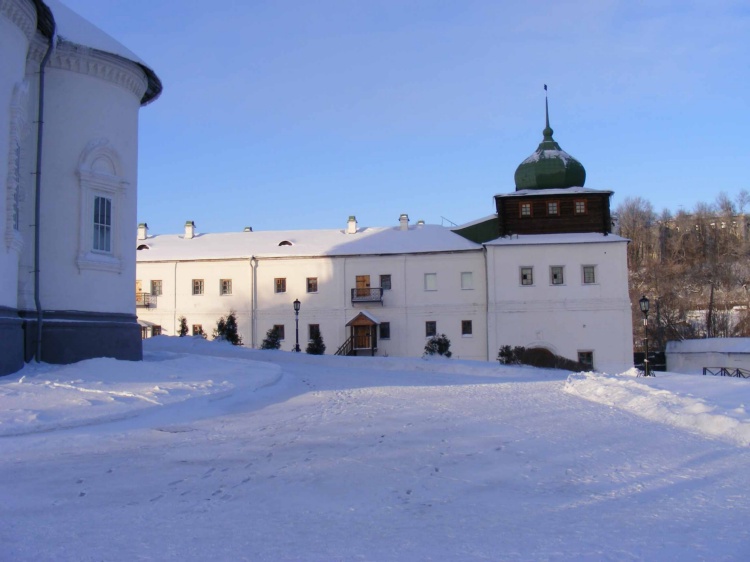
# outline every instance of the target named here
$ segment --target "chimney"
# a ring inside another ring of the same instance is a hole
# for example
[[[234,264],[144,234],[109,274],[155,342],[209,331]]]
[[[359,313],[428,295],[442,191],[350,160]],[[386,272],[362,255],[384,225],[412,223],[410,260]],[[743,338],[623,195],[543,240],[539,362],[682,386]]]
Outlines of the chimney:
[[[148,236],[148,228],[147,223],[139,223],[138,226],[138,230],[137,239],[140,240],[146,240]]]
[[[349,234],[355,234],[357,231],[357,222],[356,217],[352,215],[348,219],[346,233]]]
[[[186,221],[185,226],[185,233],[184,238],[187,239],[191,239],[194,237],[195,233],[195,225],[193,221]]]
[[[423,220],[418,220],[417,223],[417,228],[421,228],[425,225],[425,221]]]
[[[243,231],[246,232],[253,232],[253,228],[250,226],[246,226]]]
[[[409,218],[407,214],[401,214],[399,218],[400,228],[403,231],[408,230],[409,224]]]

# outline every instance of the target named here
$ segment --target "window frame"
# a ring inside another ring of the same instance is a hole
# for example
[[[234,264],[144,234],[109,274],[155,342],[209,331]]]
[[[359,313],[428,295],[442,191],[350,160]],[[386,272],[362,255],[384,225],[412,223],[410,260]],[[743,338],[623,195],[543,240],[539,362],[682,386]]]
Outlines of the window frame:
[[[473,337],[473,324],[472,320],[461,320],[461,333],[462,337],[468,338],[469,337]]]
[[[547,216],[555,216],[560,217],[560,200],[551,200],[546,202]],[[554,213],[550,209],[553,204],[555,207]]]
[[[550,285],[555,286],[561,286],[565,284],[564,266],[556,265],[554,266],[550,266]],[[555,270],[559,270],[559,282],[555,282]]]
[[[312,342],[314,338],[314,333],[316,330],[319,337],[321,334],[320,328],[320,324],[316,323],[317,324],[308,324],[308,342]]]
[[[274,293],[279,294],[286,293],[286,278],[274,278]]]
[[[285,325],[283,324],[274,324],[272,327],[276,329],[279,336],[279,341],[284,341],[285,339]]]
[[[424,273],[424,291],[428,291],[430,292],[437,291],[437,273],[435,272],[433,273]],[[428,279],[432,280],[432,283],[428,282]],[[432,288],[429,286],[432,285]]]
[[[384,290],[392,290],[392,279],[391,274],[381,274],[380,277],[380,288]],[[386,282],[387,279],[387,284]]]
[[[391,338],[390,326],[390,322],[380,322],[378,331],[379,333],[379,338],[382,340],[390,340]],[[385,334],[384,331],[384,326],[385,328]]]
[[[428,320],[430,321],[425,321],[425,338],[429,338],[437,336],[437,321],[433,320]]]
[[[192,279],[192,296],[200,296],[205,294],[205,279]]]
[[[528,218],[533,218],[533,203],[530,201],[520,201],[518,209],[519,218],[523,219]],[[523,212],[528,208],[528,213]]]
[[[219,290],[220,296],[230,296],[233,294],[232,287],[232,279],[220,279],[220,285]]]
[[[163,284],[162,280],[151,280],[150,282],[151,296],[161,296],[163,293]],[[157,289],[158,286],[158,291]]]
[[[574,202],[574,215],[585,215],[588,211],[588,207],[586,199],[575,199]]]
[[[473,279],[473,272],[461,272],[460,275],[461,290],[474,290]],[[468,283],[465,283],[465,279],[468,279]]]
[[[101,194],[94,194],[93,199],[93,226],[91,251],[97,254],[103,254],[109,256],[113,254],[113,202],[112,198]],[[102,203],[105,208],[102,209]]]
[[[581,273],[582,277],[581,279],[583,285],[594,285],[598,284],[597,268],[595,264],[586,264],[582,266]],[[592,276],[590,281],[587,281],[587,270],[591,271]]]
[[[533,266],[519,266],[519,284],[522,286],[533,286],[534,284]],[[524,274],[526,272],[528,272],[528,282],[525,281]]]
[[[306,291],[308,294],[313,293],[318,293],[318,277],[306,277]],[[313,288],[314,285],[314,290]]]
[[[577,353],[578,363],[585,365],[593,370],[594,368],[594,350],[579,350]],[[588,358],[584,359],[581,357],[585,355],[591,356]]]

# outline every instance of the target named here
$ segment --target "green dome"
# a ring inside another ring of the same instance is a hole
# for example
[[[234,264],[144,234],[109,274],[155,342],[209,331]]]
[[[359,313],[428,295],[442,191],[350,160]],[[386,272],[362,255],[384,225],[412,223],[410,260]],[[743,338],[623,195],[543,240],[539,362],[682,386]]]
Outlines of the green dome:
[[[574,187],[584,187],[586,173],[582,164],[560,148],[558,144],[552,137],[553,131],[549,125],[548,109],[547,111],[546,126],[543,132],[544,138],[535,152],[518,166],[514,178],[517,191],[529,189],[535,190]]]

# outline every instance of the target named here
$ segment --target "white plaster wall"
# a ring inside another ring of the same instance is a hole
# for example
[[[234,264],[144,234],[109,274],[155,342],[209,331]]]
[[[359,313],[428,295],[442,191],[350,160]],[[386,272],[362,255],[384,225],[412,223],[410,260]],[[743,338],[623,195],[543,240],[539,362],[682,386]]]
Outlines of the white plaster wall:
[[[138,115],[140,101],[137,95],[121,86],[97,77],[50,66],[46,72],[44,152],[42,172],[42,218],[40,284],[41,302],[44,309],[101,312],[134,313],[135,252],[132,244],[136,228]],[[80,223],[91,224],[92,216],[82,216],[80,179],[77,172],[80,158],[90,142],[105,138],[118,156],[125,188],[118,202],[120,209],[112,209],[117,216],[113,236],[113,245],[119,252],[122,268],[119,272],[79,269],[76,261],[79,254]],[[26,263],[33,263],[32,250],[26,252]],[[32,91],[38,86],[34,77]],[[33,201],[26,206],[33,211]]]
[[[545,347],[557,354],[576,361],[579,351],[594,351],[594,366],[597,370],[616,371],[632,366],[632,321],[627,286],[626,242],[615,243],[490,246],[488,250],[489,302],[489,358],[494,358],[502,345],[533,347]],[[525,287],[520,284],[520,270],[521,266],[532,266],[534,270],[534,285]],[[551,285],[549,271],[551,266],[564,266],[564,285]],[[582,265],[596,265],[596,284],[583,284]]]
[[[36,20],[30,16],[36,14],[27,0],[2,0],[2,10],[0,10],[0,305],[15,308],[17,304],[17,292],[19,261],[19,254],[6,243],[6,236],[8,207],[7,206],[7,180],[9,171],[10,107],[16,85],[22,83],[24,79],[28,41],[26,34],[8,18],[5,10],[23,10],[28,13],[30,23]],[[28,154],[22,156],[27,159]]]
[[[672,372],[690,374],[703,374],[703,367],[714,368],[729,368],[727,369],[740,368],[750,371],[750,353],[716,352],[668,352],[666,353],[667,365],[667,371]]]

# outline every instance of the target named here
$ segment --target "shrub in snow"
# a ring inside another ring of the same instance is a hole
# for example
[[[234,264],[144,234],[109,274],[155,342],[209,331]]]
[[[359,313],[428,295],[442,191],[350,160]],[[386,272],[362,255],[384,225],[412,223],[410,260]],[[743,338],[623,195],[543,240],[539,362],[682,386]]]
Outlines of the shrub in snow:
[[[520,346],[513,347],[506,345],[500,348],[497,359],[501,364],[508,365],[517,365],[521,364],[544,368],[553,368],[574,371],[581,371],[590,370],[590,367],[578,362],[556,355],[544,348],[527,348]]]
[[[512,348],[508,345],[500,347],[497,359],[501,364],[508,365],[521,364],[523,355],[525,351],[525,348],[521,346],[516,346]]]
[[[262,341],[261,348],[265,350],[272,349],[279,349],[281,344],[280,343],[279,333],[277,327],[273,327],[267,331],[265,339]]]
[[[424,350],[424,356],[436,354],[450,358],[452,354],[450,348],[451,342],[444,333],[430,338],[426,344]]]
[[[187,335],[188,333],[187,319],[183,316],[180,316],[178,320],[179,322],[179,326],[178,333],[179,337],[183,337]]]
[[[314,334],[312,340],[308,344],[306,350],[306,354],[320,355],[324,354],[326,347],[323,340],[322,336],[319,331]]]
[[[227,341],[234,345],[242,345],[242,339],[238,332],[236,314],[234,311],[230,311],[227,317],[222,317],[217,321],[217,325],[213,333],[213,338],[219,340]]]

